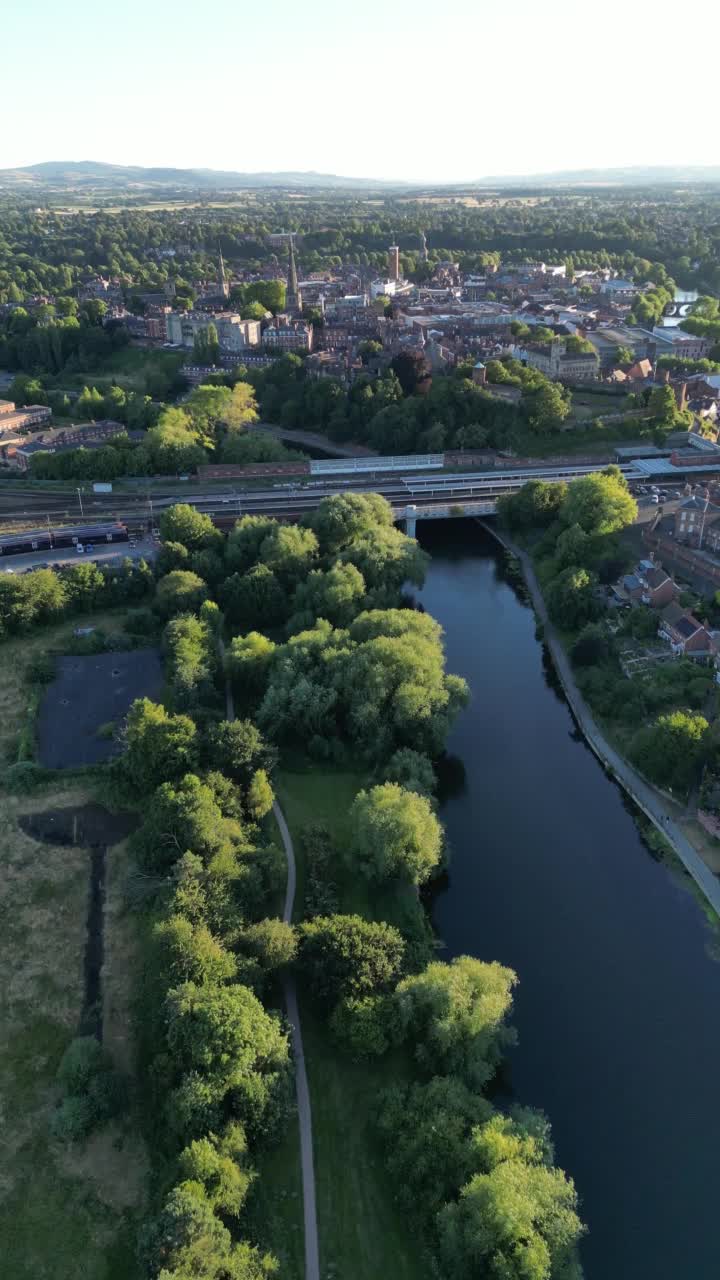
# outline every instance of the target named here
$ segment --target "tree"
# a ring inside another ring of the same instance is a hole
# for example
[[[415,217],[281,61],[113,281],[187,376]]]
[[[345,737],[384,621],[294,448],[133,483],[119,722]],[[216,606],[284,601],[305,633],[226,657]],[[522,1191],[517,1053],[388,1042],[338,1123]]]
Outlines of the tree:
[[[439,863],[442,849],[442,829],[426,797],[403,789],[396,783],[384,783],[368,791],[362,790],[354,801],[351,812],[352,837],[349,850],[369,878],[382,880],[399,875],[417,885],[426,880]]]
[[[390,991],[400,975],[406,946],[400,932],[389,924],[371,922],[357,915],[319,916],[298,928],[300,963],[308,979],[308,987],[315,997],[324,1003],[334,1003],[342,996],[362,997]]]
[[[660,427],[672,427],[678,418],[678,410],[674,392],[669,385],[654,387],[650,395],[649,406],[650,415]]]
[[[258,420],[257,405],[254,389],[248,382],[238,381],[233,388],[225,415],[225,419],[229,427],[236,431]]]
[[[291,523],[291,525],[277,525],[263,540],[260,550],[261,561],[282,581],[289,585],[295,583],[306,575],[318,555],[318,541],[313,531]]]
[[[305,581],[298,584],[292,600],[293,615],[289,624],[289,631],[295,631],[313,625],[316,618],[322,617],[339,627],[348,625],[360,610],[366,595],[365,581],[359,570],[352,564],[339,563],[327,571],[317,570],[311,571]]]
[[[246,799],[247,810],[254,821],[258,822],[271,811],[274,801],[274,793],[265,769],[259,769],[255,773],[247,790]]]
[[[232,573],[220,587],[220,599],[229,621],[243,628],[251,626],[272,628],[284,621],[288,611],[288,598],[274,572],[266,564],[258,564],[246,573]]]
[[[242,948],[256,958],[263,971],[268,973],[287,968],[296,958],[298,945],[295,931],[291,925],[276,917],[270,917],[248,926],[242,931],[241,944]]]
[[[591,536],[608,535],[633,523],[637,516],[637,503],[628,490],[626,482],[616,468],[609,468],[601,473],[594,473],[572,481],[568,487],[561,511],[561,518],[566,527],[577,525]]]
[[[435,790],[436,780],[431,760],[425,755],[408,748],[400,748],[390,757],[384,770],[384,781],[398,784],[405,789],[432,797]]]
[[[272,659],[276,649],[274,642],[260,632],[252,631],[246,635],[233,638],[226,659],[226,670],[232,681],[235,693],[242,698],[244,707],[253,707],[259,701],[266,689]]]
[[[417,391],[427,386],[431,375],[430,364],[422,351],[403,351],[392,358],[391,367],[399,382],[405,396],[411,396]]]
[[[570,566],[551,581],[545,593],[548,611],[553,621],[566,630],[576,630],[598,615],[599,607],[595,594],[597,579],[587,569]]]
[[[214,1079],[222,1087],[231,1087],[243,1076],[285,1068],[289,1059],[288,1039],[278,1020],[266,1013],[256,996],[245,986],[236,984],[219,987],[186,983],[167,994],[167,1039],[170,1050],[175,1055],[181,1070],[199,1072]]]
[[[630,747],[630,758],[651,780],[661,786],[686,793],[696,779],[706,743],[709,726],[708,721],[701,715],[679,710],[659,717],[653,725],[640,729],[633,738]]]
[[[618,345],[615,350],[613,358],[613,363],[620,365],[627,364],[631,365],[633,362],[633,352],[626,346]]]
[[[581,631],[570,651],[570,655],[574,664],[578,666],[597,666],[606,660],[609,654],[609,645],[607,633],[604,627],[593,624],[588,624]]]
[[[504,1024],[512,1004],[512,990],[517,981],[516,973],[496,962],[486,963],[469,956],[460,956],[450,963],[432,962],[422,973],[405,978],[397,987],[394,1000],[397,1033],[403,1039],[412,1041],[418,1063],[430,1074],[457,1074],[469,1087],[480,1089],[490,1080],[507,1046],[514,1042],[514,1032]]]
[[[161,515],[159,525],[162,541],[182,545],[189,550],[197,550],[217,543],[221,536],[209,516],[196,510],[193,506],[181,503],[167,508]]]
[[[182,570],[174,570],[165,577],[161,579],[157,586],[155,604],[161,616],[167,618],[179,613],[196,613],[208,597],[208,589],[204,581],[194,572]]]
[[[212,1202],[201,1182],[194,1180],[187,1180],[174,1187],[166,1199],[161,1213],[146,1234],[145,1251],[150,1271],[161,1280],[187,1280],[191,1276],[196,1280],[267,1280],[276,1272],[277,1264],[270,1255],[262,1255],[246,1243],[233,1243],[230,1233],[215,1214]]]
[[[516,1113],[516,1118],[496,1114],[474,1131],[472,1148],[480,1169],[462,1189],[460,1199],[447,1204],[437,1218],[440,1260],[444,1270],[461,1280],[471,1280],[480,1273],[492,1280],[548,1280],[556,1276],[571,1280],[582,1280],[575,1248],[584,1229],[577,1213],[577,1197],[573,1183],[561,1170],[552,1167],[545,1118],[528,1113]]]
[[[162,783],[178,779],[193,769],[197,760],[197,731],[194,722],[186,715],[171,715],[162,706],[142,697],[133,703],[128,714],[125,735],[124,770],[137,790],[147,793]]]
[[[204,1189],[213,1209],[231,1217],[238,1217],[247,1198],[249,1190],[257,1175],[253,1169],[247,1167],[247,1140],[242,1125],[230,1123],[219,1138],[214,1134],[191,1143],[184,1149],[179,1158],[179,1169],[183,1179],[200,1184]]]
[[[228,537],[226,547],[226,562],[231,571],[242,572],[257,563],[260,557],[260,549],[266,538],[274,532],[278,523],[274,518],[266,516],[246,516],[238,520]]]
[[[385,1162],[395,1194],[403,1210],[422,1226],[448,1201],[454,1199],[458,1190],[477,1169],[471,1139],[472,1130],[492,1117],[492,1107],[478,1092],[470,1089],[456,1076],[436,1076],[427,1083],[399,1084],[387,1090],[380,1098],[379,1128],[385,1151]]]
[[[530,480],[517,493],[504,495],[499,498],[497,504],[497,512],[503,524],[509,529],[519,531],[547,527],[555,521],[560,513],[567,495],[567,484]]]
[[[199,985],[216,985],[233,979],[237,972],[237,960],[213,935],[205,924],[194,924],[182,914],[174,914],[155,926],[155,938],[161,950],[161,960],[173,985],[191,981]]]
[[[318,539],[322,555],[335,555],[359,537],[374,533],[380,526],[391,530],[394,520],[393,511],[386,499],[377,494],[344,493],[331,496],[323,499],[311,517],[311,525]]]
[[[232,841],[242,840],[242,828],[237,820],[224,817],[212,787],[190,772],[176,783],[166,782],[157,788],[147,809],[143,825],[132,837],[133,846],[144,869],[153,874],[165,874],[187,850],[197,854],[206,865],[210,864],[215,856],[232,848]]]
[[[543,378],[541,382],[528,385],[523,389],[520,404],[527,417],[529,429],[537,433],[543,433],[557,430],[569,415],[571,406],[569,393],[558,385]]]
[[[210,767],[224,772],[243,787],[248,787],[258,769],[267,770],[274,766],[277,754],[268,745],[252,721],[244,719],[236,719],[232,721],[223,721],[208,727],[203,754]]]

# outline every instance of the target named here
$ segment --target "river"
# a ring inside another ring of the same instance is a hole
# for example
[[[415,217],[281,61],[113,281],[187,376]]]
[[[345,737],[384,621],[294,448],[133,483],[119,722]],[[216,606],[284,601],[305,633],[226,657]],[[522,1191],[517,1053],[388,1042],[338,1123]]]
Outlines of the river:
[[[474,700],[457,722],[447,747],[466,772],[440,808],[452,851],[448,883],[434,901],[434,923],[446,945],[445,958],[464,953],[502,961],[519,973],[513,1019],[520,1039],[509,1060],[510,1087],[518,1101],[544,1109],[552,1122],[557,1161],[575,1180],[589,1232],[581,1248],[587,1280],[716,1280],[720,1137],[720,965],[711,956],[714,937],[695,898],[646,849],[621,791],[605,773],[579,735],[535,634],[534,615],[506,579],[501,554],[487,534],[471,521],[420,522],[419,539],[434,558],[420,600],[445,628],[448,669],[467,678]]]

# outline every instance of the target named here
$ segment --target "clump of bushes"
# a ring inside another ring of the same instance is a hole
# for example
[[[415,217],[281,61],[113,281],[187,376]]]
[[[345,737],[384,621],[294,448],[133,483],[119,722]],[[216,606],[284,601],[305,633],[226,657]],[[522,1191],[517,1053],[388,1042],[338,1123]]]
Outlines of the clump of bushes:
[[[91,1035],[73,1039],[61,1058],[56,1078],[65,1095],[54,1115],[51,1124],[53,1136],[64,1142],[80,1141],[118,1112],[122,1104],[123,1096],[122,1081],[114,1070],[107,1054],[98,1041]]]
[[[338,855],[327,827],[319,823],[312,823],[303,827],[300,833],[299,841],[306,865],[305,915],[311,918],[317,916],[334,914],[337,910],[339,901],[337,888],[332,876],[332,868],[337,859]]]

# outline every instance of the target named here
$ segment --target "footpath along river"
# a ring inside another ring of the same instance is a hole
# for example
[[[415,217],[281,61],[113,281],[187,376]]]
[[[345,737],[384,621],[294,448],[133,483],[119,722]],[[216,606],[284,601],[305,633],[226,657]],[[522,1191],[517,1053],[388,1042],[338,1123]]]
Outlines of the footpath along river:
[[[434,559],[419,600],[445,629],[448,669],[467,678],[474,698],[455,726],[447,749],[465,768],[447,770],[453,781],[440,808],[453,855],[448,880],[433,902],[433,918],[448,959],[463,952],[509,964],[519,975],[513,1018],[520,1039],[508,1062],[509,1087],[518,1101],[544,1109],[552,1122],[557,1160],[575,1179],[589,1232],[581,1249],[587,1280],[717,1280],[720,1191],[720,962],[720,940],[674,872],[656,861],[642,840],[621,791],[608,777],[580,737],[535,635],[534,615],[505,577],[502,552],[473,521],[420,522],[418,538]]]

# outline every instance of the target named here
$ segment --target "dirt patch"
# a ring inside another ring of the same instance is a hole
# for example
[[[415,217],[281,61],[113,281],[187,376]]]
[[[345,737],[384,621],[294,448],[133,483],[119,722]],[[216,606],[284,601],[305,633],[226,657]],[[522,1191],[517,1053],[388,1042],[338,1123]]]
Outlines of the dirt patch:
[[[57,676],[44,695],[38,717],[39,759],[43,766],[54,769],[71,768],[103,762],[122,751],[121,744],[116,736],[108,737],[101,732],[111,722],[121,725],[134,699],[144,696],[158,698],[162,688],[163,676],[159,652],[151,648],[126,652],[115,652],[86,657],[62,657],[57,660]]]

